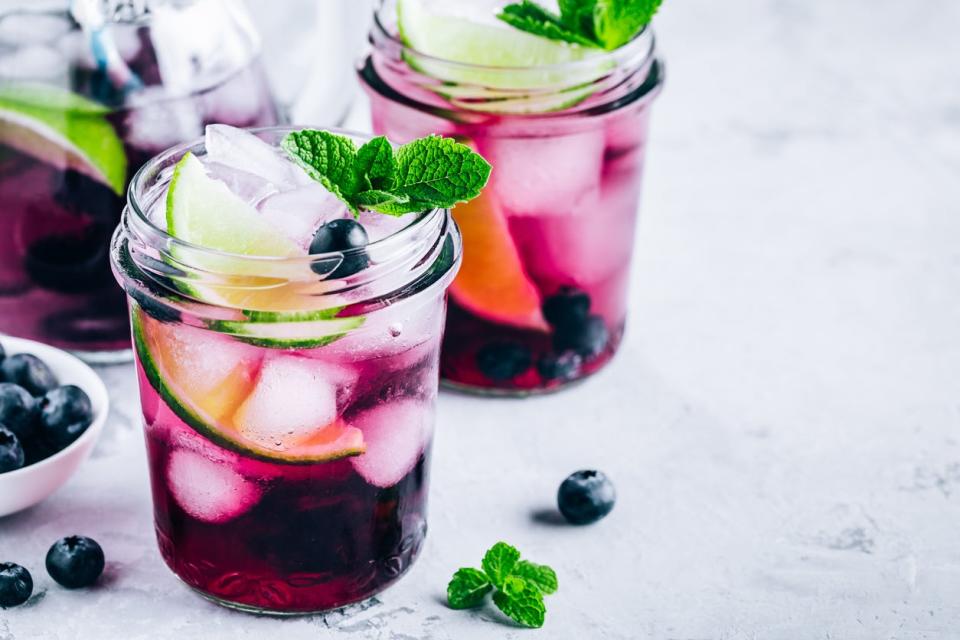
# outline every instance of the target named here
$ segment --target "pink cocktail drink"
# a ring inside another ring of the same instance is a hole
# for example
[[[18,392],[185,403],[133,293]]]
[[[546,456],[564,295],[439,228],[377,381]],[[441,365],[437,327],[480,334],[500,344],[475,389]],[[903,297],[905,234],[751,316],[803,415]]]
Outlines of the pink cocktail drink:
[[[169,146],[200,136],[207,123],[225,123],[241,127],[277,124],[275,107],[261,67],[254,38],[236,22],[238,7],[213,0],[200,0],[171,7],[157,1],[153,17],[111,14],[116,21],[104,30],[104,46],[116,47],[119,59],[100,67],[86,33],[67,9],[35,8],[32,3],[0,11],[0,32],[18,35],[15,42],[0,41],[0,58],[5,59],[0,76],[0,255],[0,331],[76,351],[90,359],[102,361],[129,357],[129,331],[124,296],[110,273],[109,240],[120,218],[127,181],[147,160]],[[196,67],[177,64],[190,46],[170,40],[170,32],[199,19],[194,10],[202,10],[225,22],[215,35],[230,45],[230,54],[197,49]]]
[[[452,288],[441,366],[442,378],[454,386],[482,392],[523,394],[555,389],[594,373],[607,363],[621,343],[627,310],[627,293],[651,105],[662,82],[662,67],[656,57],[652,33],[648,28],[620,49],[550,66],[481,66],[426,53],[400,38],[398,30],[409,35],[414,23],[398,29],[395,4],[404,4],[406,15],[424,11],[455,11],[453,4],[416,0],[383,2],[371,35],[374,49],[359,72],[372,101],[373,130],[401,141],[435,132],[467,142],[494,165],[491,180],[481,198],[455,208],[453,214],[464,235],[464,264]],[[480,37],[504,37],[497,27],[480,22]],[[457,16],[442,23],[460,25],[470,20]],[[522,34],[526,44],[539,51],[538,44]],[[488,1],[479,5],[499,6],[505,3]]]
[[[459,266],[460,239],[447,210],[438,209],[398,218],[363,211],[355,221],[339,201],[283,156],[277,146],[290,130],[270,129],[251,134],[225,127],[212,127],[204,144],[170,150],[146,166],[132,184],[130,202],[112,248],[113,268],[128,294],[159,545],[164,561],[181,580],[211,600],[243,610],[279,614],[323,611],[367,599],[402,576],[420,553],[427,527],[426,507],[446,289]],[[202,248],[171,234],[201,233],[205,220],[189,217],[206,205],[211,199],[217,240],[239,241],[233,246],[265,250],[292,239],[293,255],[282,257]],[[344,225],[363,228],[370,242],[358,248],[321,253],[296,253],[314,235]],[[260,237],[233,234],[259,229]]]

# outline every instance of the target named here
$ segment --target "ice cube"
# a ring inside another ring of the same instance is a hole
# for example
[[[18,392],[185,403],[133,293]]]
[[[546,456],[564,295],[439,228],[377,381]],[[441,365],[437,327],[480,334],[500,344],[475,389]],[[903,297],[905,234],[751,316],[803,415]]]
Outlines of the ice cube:
[[[400,481],[416,464],[431,434],[433,409],[427,404],[412,400],[400,400],[382,404],[357,415],[351,423],[362,431],[367,448],[365,453],[350,460],[358,473],[372,485],[383,488],[389,487]]]
[[[226,125],[208,125],[206,129],[205,143],[208,161],[217,162],[263,178],[281,190],[309,183],[310,179],[289,160],[281,155],[281,151],[254,135],[244,130]]]
[[[328,221],[349,216],[346,205],[338,198],[324,188],[320,183],[313,182],[306,185],[272,195],[261,202],[258,208],[265,219],[281,231],[306,251],[308,249],[318,227]]]
[[[128,143],[144,151],[156,153],[176,144],[199,137],[203,132],[202,118],[195,102],[190,98],[171,99],[165,88],[152,85],[130,95],[130,109],[125,121],[125,138]]]
[[[513,215],[534,215],[538,216],[565,215],[578,212],[577,202],[600,182],[604,155],[604,130],[598,130],[567,135],[538,138],[485,138],[480,143],[480,151],[494,167],[491,178],[492,187],[503,206]]]
[[[252,66],[234,75],[212,90],[203,95],[202,98],[208,121],[219,122],[229,122],[235,125],[255,126],[272,113],[269,90],[259,66]]]
[[[353,375],[351,371],[333,364],[292,355],[281,355],[266,359],[253,390],[234,416],[234,424],[240,433],[251,440],[272,449],[293,445],[311,434],[328,426],[337,419],[337,395],[339,389],[352,383]]]
[[[220,523],[228,521],[241,515],[254,506],[260,497],[262,490],[256,483],[246,479],[223,461],[214,460],[188,449],[177,449],[170,456],[167,468],[167,482],[174,499],[189,515],[205,522]]]
[[[208,175],[226,184],[230,190],[252,206],[256,206],[267,198],[277,193],[276,186],[261,176],[218,162],[211,160],[207,157],[203,157],[203,163],[207,170]]]
[[[394,216],[368,211],[362,211],[358,220],[364,227],[367,232],[370,242],[375,242],[388,237],[400,231],[410,225],[417,218],[417,214],[409,214],[402,216]]]

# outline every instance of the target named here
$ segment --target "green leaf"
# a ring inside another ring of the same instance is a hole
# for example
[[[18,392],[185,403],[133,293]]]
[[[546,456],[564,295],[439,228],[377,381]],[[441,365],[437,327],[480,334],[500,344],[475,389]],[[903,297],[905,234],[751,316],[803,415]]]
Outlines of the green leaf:
[[[388,209],[392,206],[400,208],[409,203],[409,198],[386,191],[375,189],[370,189],[356,194],[353,199],[354,203],[359,207],[379,211],[385,213],[392,213],[381,209]],[[425,210],[422,208],[415,210],[420,211]],[[411,211],[403,211],[406,213]]]
[[[561,14],[561,21],[567,28],[581,35],[590,39],[594,46],[598,46],[594,30],[594,16],[597,0],[559,0],[559,7]]]
[[[370,190],[380,190],[389,191],[394,185],[396,173],[396,162],[393,152],[393,148],[386,137],[379,136],[365,143],[358,151],[355,166],[355,171],[359,179],[365,177],[369,180]]]
[[[541,628],[544,623],[546,610],[542,594],[537,588],[527,587],[518,593],[511,595],[503,591],[497,591],[493,597],[494,604],[506,615],[521,625],[533,628]]]
[[[555,571],[550,567],[546,565],[540,565],[524,560],[520,560],[513,569],[513,575],[521,578],[538,589],[544,594],[547,595],[555,593],[558,588],[558,580]]]
[[[492,583],[499,588],[503,588],[504,583],[507,577],[510,576],[520,558],[520,552],[514,547],[504,542],[498,542],[487,551],[482,561],[482,568]]]
[[[597,40],[606,50],[613,50],[622,46],[631,40],[650,22],[662,3],[662,0],[595,0],[596,4],[594,11],[594,31]]]
[[[303,130],[287,134],[281,143],[282,147],[298,165],[302,167],[310,177],[320,182],[325,188],[347,204],[354,214],[358,214],[358,210],[351,197],[357,192],[358,184],[355,168],[357,153],[356,147],[351,139],[325,131],[317,130]]]
[[[482,571],[471,568],[461,568],[454,575],[447,588],[448,603],[451,608],[456,609],[474,608],[482,604],[485,597],[493,588],[488,578]]]
[[[529,0],[522,0],[522,2],[508,5],[503,8],[497,17],[501,20],[522,31],[546,38],[593,47],[597,46],[596,42],[580,33],[576,28],[566,24],[557,16],[548,10]]]
[[[478,196],[489,179],[491,168],[490,164],[469,147],[449,138],[432,135],[412,142],[400,148],[396,155],[397,163],[396,185],[391,191],[430,208],[448,208],[460,202],[465,202]]]

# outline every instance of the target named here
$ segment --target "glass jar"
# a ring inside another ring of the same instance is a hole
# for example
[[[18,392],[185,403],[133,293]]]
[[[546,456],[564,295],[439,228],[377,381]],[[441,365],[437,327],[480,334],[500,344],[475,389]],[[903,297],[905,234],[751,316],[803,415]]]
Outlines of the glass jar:
[[[205,124],[216,122],[245,126],[276,124],[277,114],[259,62],[259,41],[240,0],[86,0],[47,2],[32,0],[5,4],[0,11],[0,215],[0,332],[45,342],[99,362],[129,359],[130,346],[124,297],[111,276],[108,256],[110,237],[119,220],[128,179],[149,158],[169,146],[202,135]]]
[[[371,33],[372,51],[359,72],[371,100],[373,130],[401,143],[432,133],[456,137],[470,145],[494,165],[491,180],[481,197],[452,211],[464,237],[465,255],[462,270],[452,286],[440,375],[448,385],[475,392],[520,395],[557,389],[600,370],[619,347],[626,319],[628,283],[651,105],[663,82],[663,66],[657,57],[653,32],[648,28],[618,50],[559,65],[521,67],[485,67],[431,57],[404,45],[397,34],[395,0],[382,2]]]
[[[258,613],[287,614],[322,611],[360,601],[384,589],[405,573],[418,556],[425,536],[429,469],[446,290],[460,265],[460,236],[446,209],[413,216],[410,223],[361,249],[295,258],[270,258],[229,255],[181,242],[153,223],[150,213],[163,198],[174,165],[188,149],[202,155],[202,143],[169,150],[145,166],[133,180],[123,220],[114,237],[111,255],[115,273],[129,298],[159,547],[173,573],[202,595],[227,606]],[[334,279],[338,266],[361,251],[368,266],[352,276]],[[289,129],[254,130],[263,140],[277,145]]]

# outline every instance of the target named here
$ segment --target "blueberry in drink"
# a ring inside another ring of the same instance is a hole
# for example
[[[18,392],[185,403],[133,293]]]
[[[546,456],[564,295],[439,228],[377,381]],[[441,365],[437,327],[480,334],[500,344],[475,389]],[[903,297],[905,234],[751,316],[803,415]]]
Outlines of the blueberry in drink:
[[[555,389],[596,372],[610,360],[620,344],[626,315],[626,296],[651,103],[662,82],[662,67],[657,58],[652,30],[646,27],[661,0],[633,2],[580,0],[512,3],[508,0],[386,0],[378,12],[371,35],[373,50],[359,72],[372,102],[373,129],[400,142],[432,133],[454,136],[483,155],[494,166],[491,182],[480,197],[452,211],[464,237],[464,262],[452,289],[441,367],[442,377],[453,386],[481,392],[524,394]]]
[[[438,136],[395,149],[382,138],[368,140],[323,131],[276,129],[251,133],[220,125],[208,127],[204,143],[171,150],[152,161],[131,188],[132,203],[114,240],[112,258],[116,275],[128,293],[159,546],[166,563],[185,583],[216,602],[248,611],[278,613],[322,611],[365,599],[397,580],[418,556],[426,530],[426,507],[445,292],[460,262],[459,236],[445,207],[477,195],[489,175],[489,165],[466,147]],[[425,170],[440,178],[444,192],[423,189]],[[337,156],[338,166],[314,161]]]
[[[67,348],[96,361],[130,357],[125,297],[110,274],[109,239],[120,218],[127,183],[144,162],[169,145],[199,136],[207,123],[222,122],[239,126],[273,125],[278,119],[260,64],[255,34],[249,33],[241,5],[217,0],[167,1],[133,4],[116,0],[95,3],[63,2],[61,8],[37,7],[35,2],[22,0],[0,10],[0,196],[0,332]],[[209,21],[203,41],[186,41],[181,34],[194,31],[200,20]]]

